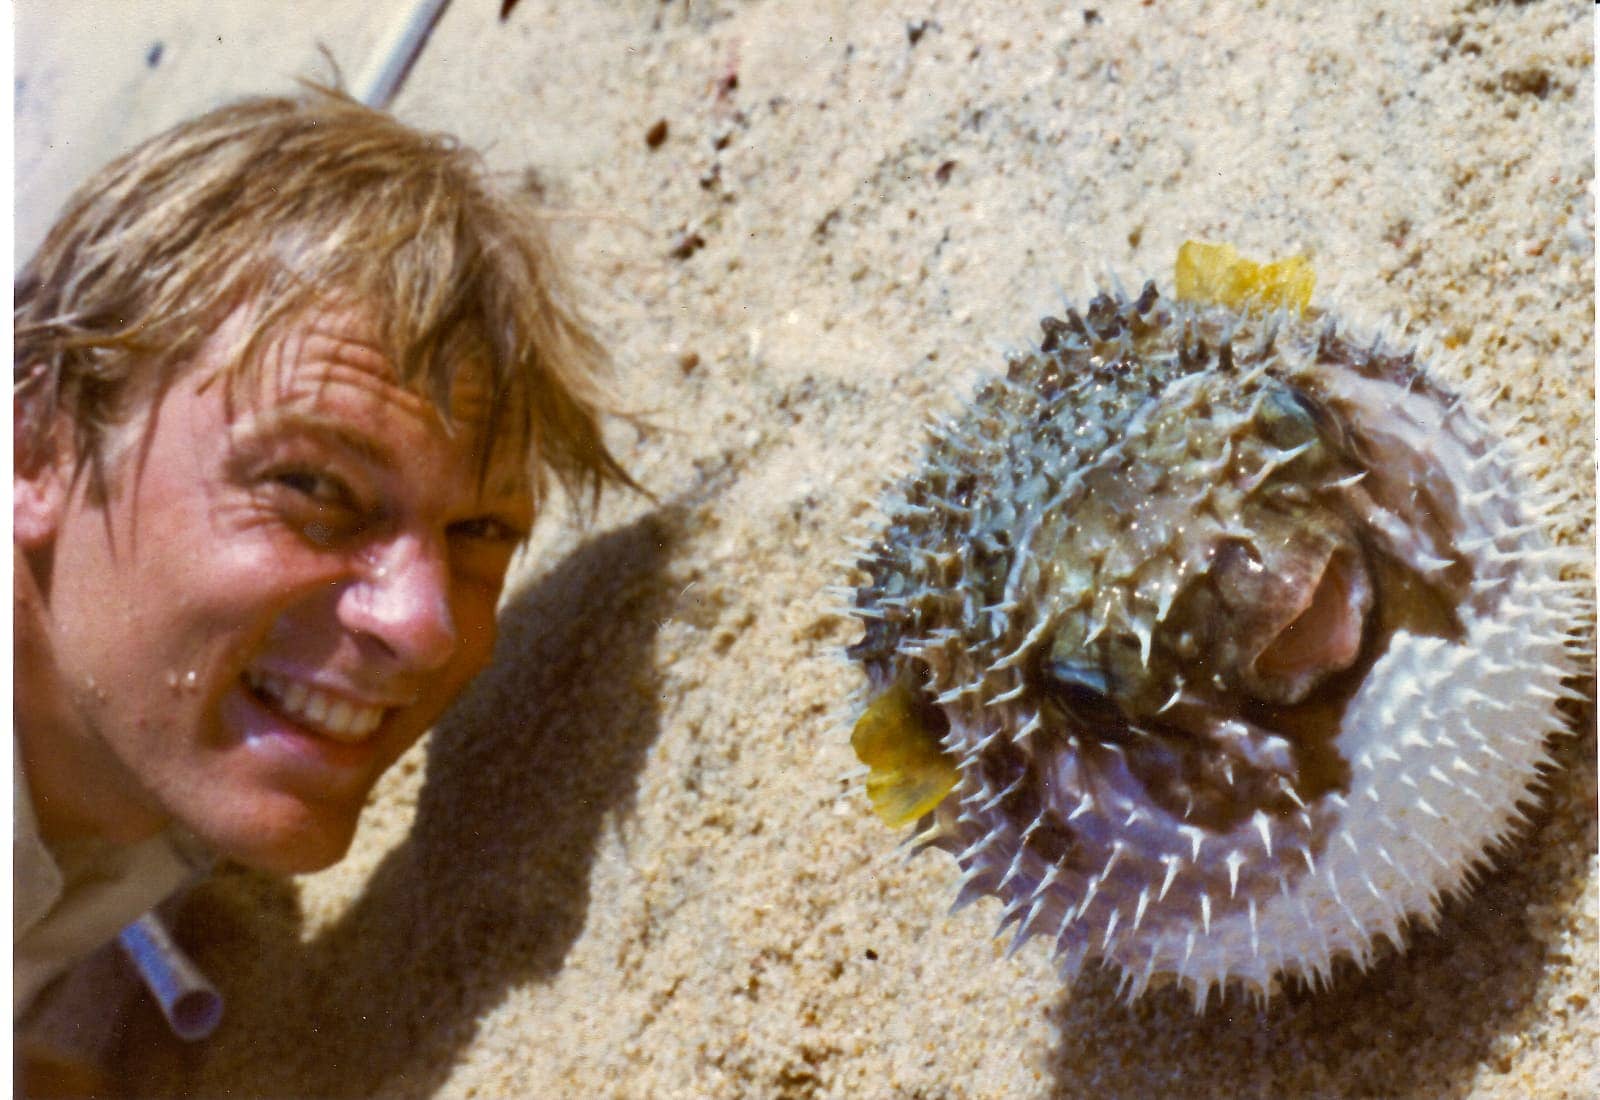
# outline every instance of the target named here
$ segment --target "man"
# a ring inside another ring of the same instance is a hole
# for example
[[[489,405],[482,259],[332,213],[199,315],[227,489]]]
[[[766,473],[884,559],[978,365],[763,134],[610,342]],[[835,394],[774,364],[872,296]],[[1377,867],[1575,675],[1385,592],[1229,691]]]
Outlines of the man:
[[[490,660],[501,582],[554,477],[574,493],[631,483],[601,438],[603,353],[569,306],[534,210],[493,183],[475,155],[324,89],[296,97],[245,100],[174,128],[117,160],[79,190],[17,284],[14,341],[15,874],[14,1015],[49,981],[218,856],[279,874],[318,870],[345,854],[368,790]]]

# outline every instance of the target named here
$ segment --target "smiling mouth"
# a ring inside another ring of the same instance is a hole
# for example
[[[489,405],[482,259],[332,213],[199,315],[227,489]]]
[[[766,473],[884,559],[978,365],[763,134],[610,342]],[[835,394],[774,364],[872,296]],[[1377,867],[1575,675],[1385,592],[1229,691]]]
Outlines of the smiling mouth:
[[[244,680],[254,695],[298,724],[318,734],[343,743],[357,743],[366,739],[383,721],[387,708],[356,703],[312,687],[303,682],[255,670],[246,671]]]

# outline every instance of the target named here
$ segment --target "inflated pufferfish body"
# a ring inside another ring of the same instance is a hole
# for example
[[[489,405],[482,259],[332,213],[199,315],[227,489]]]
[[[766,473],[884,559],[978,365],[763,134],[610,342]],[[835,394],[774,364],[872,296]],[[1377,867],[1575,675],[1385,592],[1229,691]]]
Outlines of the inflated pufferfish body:
[[[867,630],[850,652],[866,668],[874,695],[853,736],[878,811],[894,825],[921,819],[923,843],[953,853],[964,875],[956,905],[991,894],[1004,904],[1001,926],[1051,941],[1068,976],[1096,957],[1120,969],[1129,997],[1172,977],[1192,987],[1199,1005],[1231,979],[1266,996],[1284,973],[1318,984],[1341,954],[1365,964],[1379,935],[1398,944],[1407,918],[1426,919],[1512,829],[1554,731],[1583,594],[1560,574],[1572,553],[1551,546],[1539,510],[1550,507],[1516,453],[1412,354],[1345,337],[1330,318],[1166,299],[1149,283],[1135,300],[1107,292],[1063,320],[1045,319],[1043,343],[981,389],[966,414],[937,430],[920,467],[889,495],[884,528],[865,554],[854,608]]]

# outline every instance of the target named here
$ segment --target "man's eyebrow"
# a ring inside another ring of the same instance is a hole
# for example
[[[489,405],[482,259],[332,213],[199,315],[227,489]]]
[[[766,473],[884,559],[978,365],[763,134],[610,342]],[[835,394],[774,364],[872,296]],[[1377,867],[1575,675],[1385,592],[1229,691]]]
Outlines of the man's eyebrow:
[[[529,472],[526,466],[503,460],[478,471],[479,487],[479,497],[485,505],[493,508],[504,507],[519,508],[523,502],[534,503]]]
[[[279,406],[256,413],[241,428],[241,435],[258,437],[304,434],[353,452],[362,458],[380,465],[394,465],[394,451],[381,439],[357,430],[342,422],[304,409]]]

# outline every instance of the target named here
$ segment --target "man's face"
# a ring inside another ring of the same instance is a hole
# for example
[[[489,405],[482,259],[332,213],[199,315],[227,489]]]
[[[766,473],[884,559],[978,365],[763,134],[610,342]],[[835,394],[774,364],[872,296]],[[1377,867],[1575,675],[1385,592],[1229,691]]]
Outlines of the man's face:
[[[123,781],[125,822],[176,821],[231,858],[278,873],[318,869],[343,856],[367,794],[382,772],[413,744],[488,661],[494,643],[496,604],[511,556],[532,522],[533,508],[521,449],[507,445],[480,477],[487,390],[469,370],[451,397],[456,426],[448,429],[430,400],[402,386],[354,313],[313,316],[268,350],[258,377],[230,385],[212,377],[229,341],[216,337],[135,426],[114,463],[106,501],[89,500],[80,481],[65,502],[54,538],[46,601],[55,653],[82,738]]]

